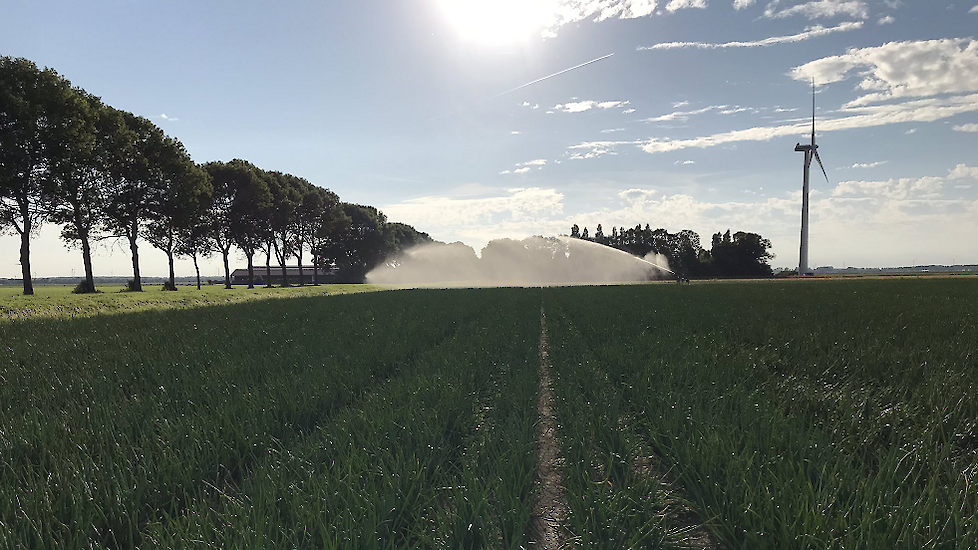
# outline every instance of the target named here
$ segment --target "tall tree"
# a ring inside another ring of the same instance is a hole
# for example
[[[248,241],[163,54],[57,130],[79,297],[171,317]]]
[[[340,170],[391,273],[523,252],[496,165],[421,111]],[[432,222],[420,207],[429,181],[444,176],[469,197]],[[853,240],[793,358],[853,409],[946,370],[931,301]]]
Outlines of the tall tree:
[[[318,188],[303,178],[297,178],[297,189],[301,195],[295,213],[294,252],[297,262],[300,286],[305,284],[303,265],[304,252],[313,237],[318,221],[325,207],[325,198]]]
[[[155,156],[151,159],[153,176],[150,198],[151,204],[146,223],[145,239],[152,245],[167,254],[169,271],[168,284],[164,287],[175,291],[174,257],[176,252],[178,231],[188,227],[208,203],[213,190],[209,174],[194,163],[180,141],[167,136],[155,152]]]
[[[235,180],[236,187],[232,206],[231,237],[235,244],[246,256],[248,275],[248,288],[254,288],[254,256],[263,246],[267,239],[270,215],[272,211],[273,199],[267,180],[260,169],[244,161],[235,159],[230,163],[242,175]]]
[[[106,189],[105,220],[106,227],[114,237],[125,238],[129,246],[134,277],[129,288],[134,291],[142,291],[138,243],[143,234],[143,227],[152,214],[158,193],[160,176],[157,164],[166,139],[162,131],[150,121],[127,112],[119,111],[129,135],[123,142],[125,146],[120,162],[112,167],[110,180]]]
[[[198,214],[184,227],[179,228],[177,232],[177,245],[175,251],[178,256],[187,257],[192,259],[195,270],[197,290],[201,290],[201,281],[199,265],[199,259],[208,257],[216,248],[216,244],[210,233],[211,228],[206,217],[209,207]]]
[[[755,233],[738,231],[731,236],[729,230],[721,236],[718,232],[713,237],[713,245],[711,253],[715,270],[719,275],[735,277],[768,277],[772,275],[772,271],[767,261],[775,257],[767,251],[771,246],[770,241]]]
[[[54,164],[48,190],[50,194],[49,217],[52,222],[62,225],[62,239],[71,244],[77,244],[81,250],[85,272],[84,291],[95,292],[91,247],[91,241],[97,237],[98,230],[103,223],[107,189],[113,167],[122,161],[118,153],[125,150],[124,140],[128,138],[122,118],[118,112],[105,106],[98,98],[79,90],[76,95],[78,101],[62,106],[74,112],[78,122],[75,126],[76,137],[67,141],[58,162]]]
[[[229,256],[232,246],[236,246],[244,252],[248,260],[249,288],[254,288],[254,270],[253,259],[254,253],[266,244],[271,204],[271,195],[265,173],[247,161],[235,159],[227,163],[213,162],[204,165],[213,178],[214,196],[206,215],[215,247],[222,255],[225,274],[225,288],[231,289]]]
[[[339,204],[338,195],[327,189],[316,187],[317,192],[321,197],[316,201],[322,205],[315,215],[309,228],[308,241],[312,257],[313,277],[313,285],[319,285],[319,269],[324,266],[324,259],[321,253],[323,244],[333,235],[342,228],[347,226],[349,222]]]
[[[287,270],[287,261],[296,253],[297,211],[301,201],[302,193],[300,179],[288,174],[277,172],[269,172],[269,181],[273,202],[270,219],[271,241],[273,250],[281,268],[283,279],[282,286],[289,286]]]
[[[59,161],[54,155],[66,149],[62,143],[75,134],[70,127],[73,121],[62,119],[63,110],[57,106],[74,103],[75,92],[68,82],[51,69],[40,69],[30,60],[2,56],[0,60],[0,230],[13,230],[21,238],[20,257],[24,295],[34,294],[31,271],[30,250],[31,239],[46,215],[43,186],[50,174],[51,165]]]
[[[236,187],[234,181],[238,173],[224,162],[215,161],[204,164],[204,168],[211,177],[213,191],[212,198],[203,216],[207,229],[206,233],[212,244],[214,251],[221,253],[223,262],[226,289],[231,289],[231,282],[229,258],[233,242],[231,234],[231,226],[232,212]]]
[[[323,247],[323,256],[337,265],[341,282],[361,283],[369,271],[383,261],[389,248],[388,240],[391,235],[385,234],[386,216],[374,207],[347,203],[342,203],[342,209],[349,221],[348,225],[329,239]]]

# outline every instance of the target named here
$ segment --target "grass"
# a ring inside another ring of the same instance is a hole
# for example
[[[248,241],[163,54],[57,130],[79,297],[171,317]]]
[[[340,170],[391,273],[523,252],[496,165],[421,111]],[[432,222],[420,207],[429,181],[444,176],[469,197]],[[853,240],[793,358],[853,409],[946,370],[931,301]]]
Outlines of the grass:
[[[0,324],[6,321],[45,318],[66,318],[104,314],[127,313],[160,309],[187,309],[213,305],[225,305],[261,299],[332,295],[375,291],[384,288],[376,285],[335,285],[303,286],[248,289],[239,285],[227,290],[221,285],[204,285],[199,292],[194,285],[178,284],[176,292],[163,292],[159,284],[145,285],[143,292],[123,292],[124,285],[100,285],[96,294],[72,294],[73,285],[36,285],[34,296],[23,296],[21,288],[8,285],[0,286]]]

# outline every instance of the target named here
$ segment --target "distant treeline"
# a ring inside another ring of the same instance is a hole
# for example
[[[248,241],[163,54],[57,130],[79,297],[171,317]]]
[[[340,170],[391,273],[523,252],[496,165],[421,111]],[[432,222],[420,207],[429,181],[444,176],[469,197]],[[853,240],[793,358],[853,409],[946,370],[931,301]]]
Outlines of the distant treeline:
[[[131,250],[133,273],[130,290],[141,290],[138,244],[144,240],[167,254],[169,261],[169,288],[174,288],[174,256],[189,257],[197,268],[198,259],[216,253],[223,256],[226,284],[230,288],[229,254],[235,248],[246,255],[250,273],[255,254],[264,254],[268,266],[273,256],[283,270],[292,257],[315,272],[328,267],[338,282],[358,282],[388,255],[431,238],[405,224],[391,223],[374,207],[341,202],[336,194],[295,175],[261,169],[244,160],[195,164],[180,141],[169,136],[149,120],[102,103],[99,98],[77,87],[51,69],[40,69],[30,60],[0,56],[0,232],[11,231],[21,236],[20,260],[25,294],[33,294],[30,264],[30,240],[44,221],[60,225],[65,243],[82,251],[86,279],[79,286],[79,291],[95,291],[90,243],[104,238],[124,238]]]
[[[671,270],[681,277],[770,277],[773,273],[768,261],[775,256],[767,251],[772,247],[770,241],[755,233],[739,231],[731,234],[730,230],[713,234],[710,250],[702,248],[698,233],[688,229],[673,233],[661,228],[652,230],[649,225],[637,225],[633,228],[613,227],[610,235],[605,234],[602,225],[598,224],[592,236],[587,228],[581,229],[575,223],[571,228],[570,236],[612,247],[643,258],[650,254],[661,254],[667,258]]]

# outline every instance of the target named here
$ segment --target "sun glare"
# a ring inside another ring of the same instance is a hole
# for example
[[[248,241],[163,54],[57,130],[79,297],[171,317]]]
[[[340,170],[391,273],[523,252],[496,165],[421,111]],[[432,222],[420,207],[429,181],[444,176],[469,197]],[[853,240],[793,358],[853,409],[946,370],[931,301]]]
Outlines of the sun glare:
[[[554,20],[556,9],[555,2],[546,0],[436,0],[437,5],[450,26],[464,39],[490,46],[499,46],[525,42],[540,36],[542,31]]]

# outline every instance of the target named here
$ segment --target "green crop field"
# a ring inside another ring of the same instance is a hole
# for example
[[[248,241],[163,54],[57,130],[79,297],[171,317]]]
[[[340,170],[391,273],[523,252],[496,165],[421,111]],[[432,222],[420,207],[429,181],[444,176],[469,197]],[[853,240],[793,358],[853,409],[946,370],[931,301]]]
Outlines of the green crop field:
[[[119,292],[87,297],[39,290],[38,301],[0,294],[0,548],[557,548],[678,548],[779,549],[978,548],[978,279],[901,279],[507,289],[409,290],[321,296],[304,289],[283,300],[256,291],[146,292],[143,302]],[[539,535],[545,495],[556,495],[556,541]]]

